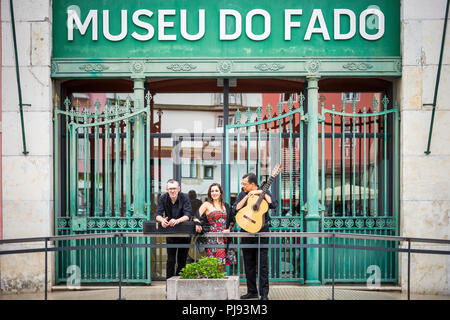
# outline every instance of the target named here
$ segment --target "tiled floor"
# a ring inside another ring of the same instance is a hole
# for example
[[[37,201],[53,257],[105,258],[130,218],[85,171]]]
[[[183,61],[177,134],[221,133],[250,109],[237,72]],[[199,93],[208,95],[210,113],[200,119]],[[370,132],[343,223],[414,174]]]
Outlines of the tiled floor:
[[[318,286],[278,285],[271,285],[269,296],[270,300],[329,300],[332,296],[332,290],[331,286]],[[103,287],[95,288],[91,287],[81,290],[67,290],[63,287],[55,287],[48,295],[48,300],[114,300],[118,299],[119,293],[118,287],[109,288]],[[406,300],[408,297],[397,290],[373,291],[362,290],[359,286],[353,289],[347,287],[343,288],[335,287],[335,300]],[[130,300],[165,300],[165,282],[153,282],[151,286],[141,287],[122,287],[121,297]],[[24,293],[20,294],[12,293],[0,293],[0,300],[40,300],[44,299],[44,292],[36,293]],[[420,295],[411,294],[411,299],[416,300],[450,300],[450,296]],[[240,293],[246,294],[246,286],[241,284]]]

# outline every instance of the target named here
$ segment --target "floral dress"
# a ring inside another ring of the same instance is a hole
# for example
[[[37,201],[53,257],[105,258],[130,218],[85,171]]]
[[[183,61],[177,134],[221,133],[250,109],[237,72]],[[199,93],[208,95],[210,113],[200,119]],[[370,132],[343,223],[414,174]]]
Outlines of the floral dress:
[[[213,248],[207,248],[206,253],[208,257],[212,257],[218,259],[222,264],[227,265],[236,264],[237,262],[235,252],[233,249]],[[207,215],[210,226],[210,232],[221,232],[226,229],[226,220],[227,216],[226,211],[216,210]],[[208,244],[226,244],[228,239],[220,237],[221,238],[208,237]]]

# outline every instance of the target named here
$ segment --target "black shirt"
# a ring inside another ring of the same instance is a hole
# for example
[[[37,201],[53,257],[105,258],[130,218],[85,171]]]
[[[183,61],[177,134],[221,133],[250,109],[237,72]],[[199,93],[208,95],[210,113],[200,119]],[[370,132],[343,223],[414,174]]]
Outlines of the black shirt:
[[[248,194],[242,190],[241,190],[232,208],[233,208],[234,212],[238,213],[238,210],[236,210],[237,204]],[[269,209],[275,209],[277,208],[277,204],[275,199],[273,197],[269,191],[267,191],[266,194],[270,196],[272,201],[269,205]],[[270,219],[269,213],[268,215],[267,212],[264,214],[265,220],[265,225]],[[244,208],[247,204],[247,201],[246,201],[243,206]]]
[[[183,216],[188,216],[190,220],[192,214],[192,210],[190,201],[187,195],[179,191],[177,199],[174,204],[172,202],[168,193],[163,194],[158,201],[157,209],[156,212],[156,216],[164,216],[164,214],[170,219],[168,220],[181,218]]]

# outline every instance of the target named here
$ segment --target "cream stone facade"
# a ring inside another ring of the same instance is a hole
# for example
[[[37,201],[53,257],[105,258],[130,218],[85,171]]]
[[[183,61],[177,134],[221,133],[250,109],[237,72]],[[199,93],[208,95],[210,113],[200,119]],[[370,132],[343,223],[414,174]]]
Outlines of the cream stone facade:
[[[14,1],[14,8],[23,103],[32,105],[24,107],[24,123],[28,155],[23,154],[12,30],[9,1],[1,0],[2,82],[2,99],[1,103],[2,121],[2,148],[1,155],[2,177],[2,229],[3,239],[45,236],[54,234],[53,195],[53,114],[52,98],[58,90],[50,77],[52,44],[52,0],[26,0]],[[447,29],[431,145],[431,154],[425,154],[429,132],[432,108],[423,104],[432,104],[439,61],[445,13],[446,0],[401,0],[401,35],[402,77],[394,80],[394,99],[399,103],[401,120],[400,133],[400,236],[449,239],[450,190],[450,102],[447,97],[450,92],[450,31]],[[0,255],[0,291],[18,291],[43,290],[44,255],[40,253],[24,255]],[[411,271],[411,289],[413,293],[450,295],[450,255],[412,254]],[[403,291],[407,289],[407,254],[400,254],[399,283]],[[450,250],[449,246],[425,245],[413,243],[412,248],[428,248]],[[1,245],[0,250],[23,248],[24,245]],[[53,284],[53,264],[50,260],[49,283]],[[43,247],[38,243],[24,247]]]
[[[433,131],[429,156],[425,154],[429,133],[432,110],[432,106],[423,106],[433,102],[443,31],[446,1],[442,0],[421,1],[415,0],[404,0],[401,6],[402,31],[401,35],[402,47],[402,77],[395,84],[401,110],[400,169],[400,235],[413,237],[449,239],[450,193],[450,103],[446,97],[450,91],[450,35],[447,29]],[[411,271],[411,290],[418,293],[437,293],[450,295],[450,257],[421,254],[412,254]],[[403,290],[407,290],[407,256],[402,254],[401,275],[401,285]],[[428,248],[449,250],[448,246],[432,246],[413,243],[412,248]]]
[[[19,65],[23,102],[32,106],[24,106],[24,123],[28,156],[23,154],[20,118],[10,8],[9,1],[1,1],[2,47],[2,97],[1,106],[3,123],[2,158],[2,173],[3,239],[21,238],[51,235],[53,231],[53,176],[52,172],[53,160],[52,101],[53,89],[50,74],[51,40],[51,1],[45,0],[36,1],[14,1],[14,11]],[[44,253],[37,253],[28,255],[8,255],[0,257],[1,290],[15,291],[44,289]],[[24,247],[23,245],[3,245],[2,250]],[[25,245],[25,247],[42,247],[41,243]]]

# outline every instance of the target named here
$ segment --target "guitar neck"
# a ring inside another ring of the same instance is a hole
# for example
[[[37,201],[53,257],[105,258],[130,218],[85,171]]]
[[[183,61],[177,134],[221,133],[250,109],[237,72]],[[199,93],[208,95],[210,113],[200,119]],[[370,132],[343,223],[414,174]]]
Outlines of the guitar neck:
[[[267,192],[269,188],[275,177],[271,176],[267,182],[262,189],[264,194],[266,192]]]
[[[257,205],[259,206],[259,205],[263,199],[270,186],[270,185],[273,181],[275,177],[271,176],[267,182],[262,189],[263,192],[260,195],[257,201]]]

